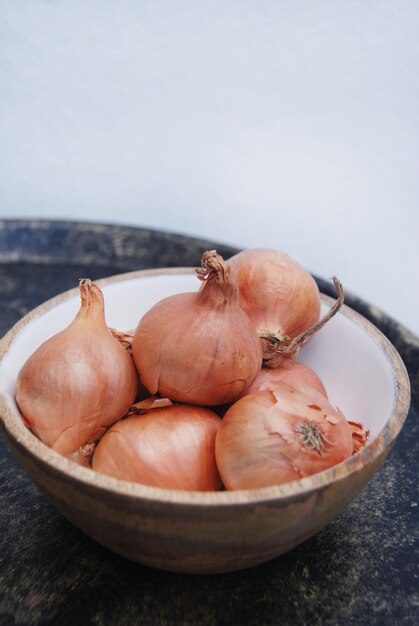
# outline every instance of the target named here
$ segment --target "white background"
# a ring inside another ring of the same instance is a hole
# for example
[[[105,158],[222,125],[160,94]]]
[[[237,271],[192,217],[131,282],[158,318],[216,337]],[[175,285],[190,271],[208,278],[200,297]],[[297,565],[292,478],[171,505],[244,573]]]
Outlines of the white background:
[[[346,288],[376,305],[419,335],[419,2],[412,0],[291,1],[103,0],[0,1],[0,217],[36,217],[90,220],[145,226],[203,237],[239,246],[272,246],[288,252],[314,273],[327,278],[336,273]]]

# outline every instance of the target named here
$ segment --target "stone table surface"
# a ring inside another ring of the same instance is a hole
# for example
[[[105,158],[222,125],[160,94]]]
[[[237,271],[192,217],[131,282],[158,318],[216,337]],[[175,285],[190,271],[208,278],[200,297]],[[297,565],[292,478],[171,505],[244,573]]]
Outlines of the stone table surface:
[[[398,349],[408,369],[412,386],[412,403],[406,423],[392,451],[382,467],[360,495],[334,521],[312,538],[283,556],[254,568],[234,573],[207,576],[176,574],[151,569],[123,559],[91,540],[58,513],[43,496],[15,460],[4,439],[0,436],[0,626],[22,625],[145,625],[252,625],[419,624],[418,538],[419,518],[418,474],[419,342],[415,336],[376,309],[348,293],[345,301],[375,323]],[[165,232],[111,225],[50,221],[2,220],[0,226],[0,337],[28,311],[48,298],[77,285],[79,277],[88,276],[93,279],[142,268],[198,265],[203,250],[216,247],[226,258],[237,250],[220,244]],[[321,291],[332,294],[330,283],[317,278]]]

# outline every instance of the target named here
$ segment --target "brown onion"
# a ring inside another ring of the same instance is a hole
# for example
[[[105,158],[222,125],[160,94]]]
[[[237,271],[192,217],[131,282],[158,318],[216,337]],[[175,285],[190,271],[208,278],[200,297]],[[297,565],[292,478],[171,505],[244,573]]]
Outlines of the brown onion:
[[[216,462],[225,487],[230,490],[255,488],[277,485],[305,477],[328,468],[351,456],[353,449],[352,430],[342,413],[331,405],[321,394],[309,387],[298,389],[284,383],[278,383],[274,390],[257,392],[241,398],[227,411],[217,434],[216,443]]]
[[[297,387],[302,385],[311,387],[327,398],[327,393],[323,383],[314,370],[302,362],[298,361],[294,358],[286,358],[277,368],[271,368],[263,367],[253,382],[243,395],[247,395],[259,391],[274,389],[277,382],[284,382]]]
[[[314,278],[296,261],[288,255],[277,250],[262,248],[243,250],[229,259],[228,264],[238,284],[240,293],[240,304],[255,325],[262,342],[264,366],[277,367],[284,357],[297,352],[337,311],[343,303],[343,292],[339,281],[334,277],[334,281],[338,294],[338,300],[326,316],[320,321],[320,294]]]
[[[179,294],[165,298],[152,307],[139,322],[133,341],[133,357],[143,383],[152,395],[158,394],[178,402],[212,406],[233,401],[250,385],[261,368],[262,360],[262,350],[258,336],[252,323],[240,307],[238,288],[221,256],[214,251],[208,251],[202,256],[202,268],[195,271],[204,284],[198,292]]]
[[[211,411],[202,407],[187,405],[175,405],[163,408],[154,408],[141,415],[132,415],[119,421],[111,427],[98,444],[93,456],[92,466],[94,470],[117,478],[163,488],[202,491],[218,490],[221,486],[221,480],[216,466],[214,449],[216,433],[221,422],[220,418]]]
[[[110,333],[105,322],[103,295],[100,289],[88,279],[81,279],[80,284],[81,306],[75,318],[68,327],[43,343],[28,359],[18,374],[15,395],[18,406],[26,423],[42,441],[64,455],[72,453],[89,441],[99,438],[106,428],[126,413],[136,396],[138,377],[132,359],[128,353]]]

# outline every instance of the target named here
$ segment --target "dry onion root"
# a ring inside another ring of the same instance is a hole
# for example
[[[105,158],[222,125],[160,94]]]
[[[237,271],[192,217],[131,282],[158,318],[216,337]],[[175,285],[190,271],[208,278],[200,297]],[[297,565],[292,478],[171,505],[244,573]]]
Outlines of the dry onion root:
[[[158,394],[177,402],[213,406],[230,402],[239,397],[254,380],[262,365],[262,350],[256,330],[240,306],[238,288],[221,256],[214,251],[204,252],[202,259],[202,267],[196,270],[197,276],[203,283],[203,288],[196,292],[179,294],[165,298],[152,307],[139,322],[133,340],[133,357],[143,383],[152,395]]]
[[[81,279],[80,286],[81,306],[75,318],[68,327],[43,343],[28,359],[18,374],[15,395],[17,404],[26,423],[42,441],[64,455],[73,453],[86,443],[99,439],[107,427],[124,415],[136,397],[138,378],[132,359],[122,345],[112,337],[105,322],[103,294],[99,288],[88,279]]]

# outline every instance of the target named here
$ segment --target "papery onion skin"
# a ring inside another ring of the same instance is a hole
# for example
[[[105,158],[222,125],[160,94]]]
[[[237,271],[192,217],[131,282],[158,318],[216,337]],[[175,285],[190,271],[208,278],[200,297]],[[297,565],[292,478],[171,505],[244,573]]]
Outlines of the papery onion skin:
[[[348,421],[349,424],[352,430],[353,446],[353,454],[356,454],[362,450],[366,446],[368,439],[370,435],[370,430],[365,429],[364,425],[358,422],[352,421]]]
[[[28,359],[18,374],[15,393],[16,401],[25,422],[43,442],[64,455],[69,455],[88,442],[100,438],[106,429],[126,412],[136,397],[138,378],[131,356],[109,332],[105,322],[103,296],[99,288],[86,278],[79,282],[82,302],[79,312],[69,326],[43,343]]]
[[[176,402],[213,406],[233,401],[251,384],[262,366],[262,350],[258,336],[250,320],[240,307],[237,285],[231,279],[222,259],[214,250],[203,255],[203,266],[209,254],[210,269],[203,288],[196,292],[179,294],[165,298],[152,307],[139,322],[133,339],[133,357],[143,383],[152,395],[159,394]]]
[[[280,251],[267,248],[255,248],[242,251],[229,259],[228,264],[239,288],[241,305],[254,324],[260,337],[269,341],[269,337],[278,342],[285,342],[296,337],[319,321],[320,313],[320,293],[314,278],[295,259]],[[269,349],[264,358],[270,355]]]
[[[93,456],[92,465],[94,470],[117,478],[161,488],[200,491],[218,491],[222,485],[215,461],[214,449],[216,433],[221,422],[220,418],[207,408],[188,405],[174,405],[169,407],[152,409],[141,415],[132,415],[115,423],[98,444]]]
[[[253,382],[243,395],[248,395],[259,391],[270,390],[274,388],[277,382],[284,382],[296,386],[310,386],[321,394],[326,398],[328,397],[326,389],[322,381],[313,369],[304,363],[294,358],[286,358],[277,368],[269,368],[263,367]]]
[[[259,488],[281,484],[308,476],[333,466],[351,456],[353,451],[352,430],[342,413],[336,409],[319,393],[309,387],[302,391],[284,383],[278,383],[274,391],[262,391],[240,398],[226,413],[216,439],[216,462],[225,487],[230,490]],[[317,447],[309,445],[310,437]]]

